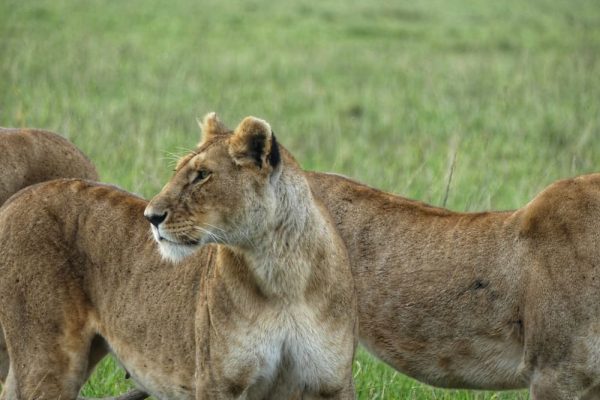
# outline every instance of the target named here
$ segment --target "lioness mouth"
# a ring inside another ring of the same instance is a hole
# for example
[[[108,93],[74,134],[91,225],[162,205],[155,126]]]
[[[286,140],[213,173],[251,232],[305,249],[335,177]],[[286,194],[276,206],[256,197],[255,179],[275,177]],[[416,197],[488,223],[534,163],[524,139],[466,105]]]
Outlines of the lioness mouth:
[[[159,235],[158,236],[158,241],[160,242],[164,241],[175,245],[186,246],[195,246],[200,244],[200,240],[188,240],[180,242],[173,241]]]

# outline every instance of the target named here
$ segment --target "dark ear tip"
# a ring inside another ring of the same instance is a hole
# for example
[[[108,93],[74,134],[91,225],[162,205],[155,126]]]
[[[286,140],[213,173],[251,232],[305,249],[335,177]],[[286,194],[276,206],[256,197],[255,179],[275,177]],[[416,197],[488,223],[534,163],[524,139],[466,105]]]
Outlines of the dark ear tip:
[[[281,161],[281,156],[279,148],[279,145],[276,139],[274,132],[272,132],[271,139],[271,149],[268,157],[268,161],[270,165],[274,168],[278,166]]]

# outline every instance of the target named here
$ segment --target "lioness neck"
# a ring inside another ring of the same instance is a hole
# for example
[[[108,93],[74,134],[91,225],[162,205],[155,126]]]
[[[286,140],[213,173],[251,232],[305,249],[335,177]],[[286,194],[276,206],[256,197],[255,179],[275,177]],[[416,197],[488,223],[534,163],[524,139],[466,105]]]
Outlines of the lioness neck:
[[[264,224],[265,229],[253,237],[243,247],[227,248],[240,258],[251,273],[257,285],[265,296],[283,299],[292,299],[302,295],[308,283],[317,253],[323,253],[319,250],[331,240],[327,222],[314,202],[309,186],[304,177],[293,168],[284,168],[275,185],[275,207],[269,221]]]

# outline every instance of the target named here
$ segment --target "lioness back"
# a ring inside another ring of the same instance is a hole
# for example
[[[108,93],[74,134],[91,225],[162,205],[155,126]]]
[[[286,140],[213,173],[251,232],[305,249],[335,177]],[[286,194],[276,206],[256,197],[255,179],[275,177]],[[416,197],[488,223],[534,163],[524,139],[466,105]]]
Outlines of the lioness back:
[[[91,162],[79,149],[66,139],[56,134],[47,131],[31,129],[12,129],[0,128],[0,152],[1,156],[0,167],[0,204],[4,203],[9,197],[20,189],[35,183],[60,178],[80,178],[94,180],[98,180],[98,175],[94,166]]]

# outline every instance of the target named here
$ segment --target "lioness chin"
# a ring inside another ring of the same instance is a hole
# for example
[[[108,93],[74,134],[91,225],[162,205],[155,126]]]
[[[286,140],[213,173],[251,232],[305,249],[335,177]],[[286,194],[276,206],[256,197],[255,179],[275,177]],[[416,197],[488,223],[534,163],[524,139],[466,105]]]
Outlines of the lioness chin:
[[[1,399],[74,399],[98,360],[111,350],[141,388],[159,399],[218,399],[353,398],[352,360],[356,342],[356,307],[352,278],[346,250],[324,208],[314,200],[303,174],[290,154],[276,142],[267,123],[248,117],[231,133],[212,115],[204,120],[204,139],[196,150],[180,161],[173,178],[150,204],[114,187],[78,180],[63,180],[37,185],[21,192],[0,212],[0,321],[4,327],[11,365]],[[144,208],[163,255],[180,263],[162,261],[143,215]]]

